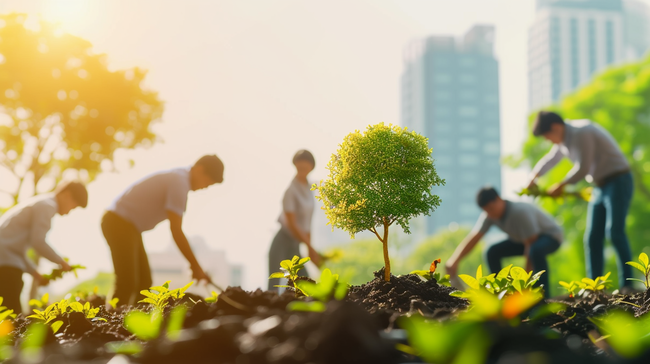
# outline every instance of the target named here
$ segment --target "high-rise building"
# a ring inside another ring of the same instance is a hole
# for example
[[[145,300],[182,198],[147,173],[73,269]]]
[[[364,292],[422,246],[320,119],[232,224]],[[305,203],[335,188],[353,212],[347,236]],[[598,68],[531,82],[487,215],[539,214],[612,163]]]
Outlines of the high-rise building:
[[[529,30],[528,53],[529,88],[529,108],[533,110],[555,103],[565,94],[588,82],[594,74],[611,65],[637,59],[644,55],[650,44],[650,31],[647,7],[636,0],[537,0],[536,20]]]
[[[433,192],[442,198],[442,204],[431,216],[424,219],[424,232],[429,236],[442,227],[474,224],[480,212],[475,201],[476,192],[483,185],[492,185],[501,188],[500,141],[499,78],[498,62],[493,54],[494,26],[478,25],[472,28],[460,39],[448,36],[433,36],[412,42],[405,51],[405,68],[401,81],[402,105],[401,116],[403,125],[427,137],[430,145],[438,174],[447,181],[445,186],[434,187]]]

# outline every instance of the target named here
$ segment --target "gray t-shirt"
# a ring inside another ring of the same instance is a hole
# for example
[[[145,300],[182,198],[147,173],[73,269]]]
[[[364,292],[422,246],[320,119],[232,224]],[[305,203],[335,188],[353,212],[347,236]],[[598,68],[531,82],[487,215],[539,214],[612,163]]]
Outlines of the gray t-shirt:
[[[538,207],[530,203],[506,201],[506,210],[500,220],[490,219],[484,211],[478,220],[474,230],[485,234],[494,224],[507,234],[514,241],[523,243],[526,239],[539,234],[545,234],[551,236],[561,243],[563,239],[563,230],[550,215],[543,211]]]
[[[303,232],[308,233],[311,231],[311,224],[315,203],[315,199],[309,183],[303,184],[294,178],[285,192],[282,202],[283,210],[278,219],[283,228],[290,233],[286,219],[285,213],[289,212],[294,214],[296,218],[296,222],[298,226]]]
[[[629,164],[625,156],[611,134],[599,125],[586,119],[584,120],[576,120],[565,124],[565,135],[562,143],[554,145],[550,152],[539,161],[534,168],[532,174],[542,176],[558,163],[562,158],[567,157],[574,163],[574,167],[567,175],[565,182],[569,184],[575,184],[587,176],[592,176],[594,182],[599,183],[605,178],[613,174],[629,169]]]
[[[141,232],[151,230],[159,223],[167,219],[167,210],[181,216],[183,215],[186,209],[188,194],[191,189],[189,172],[190,167],[166,170],[149,175],[131,185],[121,195],[117,197],[108,209],[130,222]]]
[[[52,262],[59,263],[63,259],[45,242],[45,237],[51,226],[51,220],[57,212],[58,206],[54,194],[46,194],[33,197],[11,208],[0,217],[0,266],[12,266],[31,273],[35,272],[35,268],[32,262],[26,257],[26,253],[29,248],[33,248],[41,255]]]

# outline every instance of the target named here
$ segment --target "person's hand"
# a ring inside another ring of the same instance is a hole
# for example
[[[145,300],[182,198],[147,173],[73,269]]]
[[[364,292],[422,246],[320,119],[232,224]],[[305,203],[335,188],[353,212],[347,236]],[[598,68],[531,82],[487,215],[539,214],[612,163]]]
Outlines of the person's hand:
[[[67,271],[71,271],[72,269],[72,268],[66,261],[62,261],[60,265],[62,270]]]
[[[46,286],[49,284],[49,280],[37,273],[33,277],[34,281],[40,286]]]
[[[558,197],[562,195],[564,191],[564,184],[560,183],[554,185],[547,191],[549,196],[554,197]]]
[[[211,283],[211,279],[203,270],[200,266],[194,266],[196,267],[191,267],[192,271],[192,278],[197,280],[200,284],[201,281],[206,281],[207,283]]]
[[[320,254],[311,246],[308,247],[309,257],[314,264],[318,267],[320,267],[322,264],[322,258]]]

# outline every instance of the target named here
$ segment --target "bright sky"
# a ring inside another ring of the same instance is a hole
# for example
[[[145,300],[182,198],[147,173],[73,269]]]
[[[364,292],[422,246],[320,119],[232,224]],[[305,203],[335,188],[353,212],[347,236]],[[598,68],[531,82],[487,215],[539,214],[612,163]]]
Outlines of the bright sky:
[[[137,0],[1,0],[1,13],[18,11],[60,22],[65,30],[93,42],[96,52],[107,53],[112,68],[142,67],[149,70],[147,86],[159,92],[166,105],[163,123],[157,129],[165,142],[150,149],[133,153],[135,167],[119,174],[102,174],[89,186],[90,200],[88,208],[54,220],[49,242],[63,255],[92,267],[83,277],[94,276],[97,270],[111,271],[110,253],[99,228],[102,213],[114,197],[135,180],[157,170],[192,164],[201,154],[216,153],[225,162],[225,182],[206,191],[191,193],[184,222],[186,235],[202,235],[211,247],[225,250],[230,261],[245,264],[245,289],[266,285],[266,253],[276,229],[282,194],[294,174],[291,158],[299,148],[312,150],[318,163],[312,179],[317,180],[326,177],[325,165],[341,140],[349,132],[378,122],[399,123],[399,84],[404,46],[413,39],[433,34],[461,35],[477,22],[496,25],[496,52],[500,65],[503,155],[515,152],[523,141],[527,104],[526,36],[534,15],[534,0],[330,0],[323,2],[296,0]],[[144,236],[148,251],[162,250],[172,241],[166,222]],[[504,193],[520,187],[523,172],[504,171]]]

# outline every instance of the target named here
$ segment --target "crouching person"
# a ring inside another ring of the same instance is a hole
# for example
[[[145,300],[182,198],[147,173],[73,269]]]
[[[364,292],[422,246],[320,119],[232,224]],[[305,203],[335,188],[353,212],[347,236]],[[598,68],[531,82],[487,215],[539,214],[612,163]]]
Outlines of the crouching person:
[[[477,202],[483,211],[472,233],[462,241],[446,264],[447,271],[451,276],[456,276],[460,260],[468,254],[494,224],[508,235],[508,239],[488,247],[485,251],[485,258],[492,273],[498,273],[502,268],[501,260],[506,257],[523,255],[526,259],[526,271],[545,271],[538,283],[544,285],[548,297],[548,271],[547,256],[558,249],[563,238],[563,230],[552,217],[533,204],[522,202],[515,202],[502,199],[494,188],[487,187],[480,190],[477,196]]]
[[[31,274],[36,282],[42,285],[47,284],[47,280],[38,273],[34,264],[26,255],[28,249],[33,248],[38,254],[54,263],[59,264],[63,270],[68,271],[72,268],[46,243],[45,238],[51,227],[51,221],[55,214],[65,215],[77,207],[86,208],[88,199],[88,194],[84,184],[77,182],[64,182],[58,186],[54,193],[42,194],[31,198],[13,207],[0,217],[0,291],[0,297],[3,297],[3,305],[17,313],[21,312],[20,296],[23,286],[22,276],[24,272]]]

